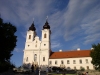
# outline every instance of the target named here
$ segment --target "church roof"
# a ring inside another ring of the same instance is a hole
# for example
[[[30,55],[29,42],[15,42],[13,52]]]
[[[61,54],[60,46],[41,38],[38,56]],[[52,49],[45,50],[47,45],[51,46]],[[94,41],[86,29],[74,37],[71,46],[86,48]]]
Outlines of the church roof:
[[[35,31],[36,29],[34,25],[34,21],[29,28],[29,30]]]
[[[50,55],[50,59],[54,59],[67,58],[72,58],[85,57],[90,57],[90,54],[91,50],[82,50],[78,51],[77,50],[73,51],[68,51],[56,52],[52,52],[51,57]]]
[[[45,26],[44,24],[43,29],[50,29],[50,27],[48,21],[46,21]]]

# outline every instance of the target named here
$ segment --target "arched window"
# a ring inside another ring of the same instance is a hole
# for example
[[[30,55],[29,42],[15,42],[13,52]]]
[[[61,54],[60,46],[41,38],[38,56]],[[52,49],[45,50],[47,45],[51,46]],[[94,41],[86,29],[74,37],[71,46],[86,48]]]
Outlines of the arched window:
[[[67,60],[67,64],[70,64],[69,60]]]
[[[43,61],[45,61],[45,57],[43,57]]]
[[[52,64],[52,61],[49,61],[49,64]]]
[[[34,57],[34,61],[37,61],[37,54],[35,54]]]
[[[89,70],[89,66],[87,66],[87,70]]]
[[[29,39],[31,39],[31,35],[29,35]]]
[[[37,45],[34,46],[37,47]]]
[[[46,38],[46,32],[44,35],[44,38]]]
[[[76,70],[76,67],[74,67],[74,70]]]
[[[55,64],[57,64],[57,61],[55,61]]]
[[[62,59],[61,64],[64,64],[63,60]]]
[[[26,62],[28,62],[28,56],[26,59]]]
[[[77,61],[73,60],[73,64],[76,64],[76,62]]]
[[[86,59],[86,63],[88,63],[88,59]]]
[[[82,64],[82,60],[79,60],[80,64]]]

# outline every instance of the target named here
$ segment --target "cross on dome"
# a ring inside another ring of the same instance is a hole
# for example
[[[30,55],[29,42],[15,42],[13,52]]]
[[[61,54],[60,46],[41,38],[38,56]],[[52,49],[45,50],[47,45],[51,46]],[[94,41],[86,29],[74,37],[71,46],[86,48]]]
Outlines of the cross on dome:
[[[43,29],[50,29],[50,27],[48,21],[48,15],[46,18],[46,22],[44,26],[43,25]]]

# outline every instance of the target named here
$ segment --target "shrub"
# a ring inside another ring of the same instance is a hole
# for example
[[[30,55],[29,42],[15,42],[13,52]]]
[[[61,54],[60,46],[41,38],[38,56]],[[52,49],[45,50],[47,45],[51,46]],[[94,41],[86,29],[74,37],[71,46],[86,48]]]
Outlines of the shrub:
[[[80,70],[82,71],[85,71],[85,68],[83,67],[82,66]]]
[[[1,70],[0,68],[0,73],[7,71],[10,69],[14,68],[16,66],[10,62],[4,61],[2,62],[0,62],[0,66]]]

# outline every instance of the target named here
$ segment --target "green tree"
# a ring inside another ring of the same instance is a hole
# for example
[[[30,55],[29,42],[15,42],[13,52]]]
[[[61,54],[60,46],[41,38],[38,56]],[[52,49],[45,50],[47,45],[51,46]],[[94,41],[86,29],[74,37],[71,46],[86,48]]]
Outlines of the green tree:
[[[12,52],[16,46],[16,42],[17,42],[17,36],[15,34],[16,31],[17,31],[16,27],[11,24],[11,23],[3,23],[3,19],[2,18],[0,18],[0,68],[2,68],[3,69],[6,66],[7,69],[7,64],[9,66],[9,63],[10,63],[10,58],[13,55]],[[5,64],[5,65],[4,64]],[[3,66],[4,65],[4,66]]]
[[[97,45],[93,44],[92,46],[93,48],[90,54],[90,55],[92,58],[91,64],[92,63],[94,65],[95,69],[100,70],[100,44],[98,43]]]

